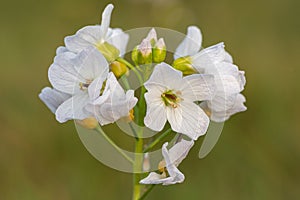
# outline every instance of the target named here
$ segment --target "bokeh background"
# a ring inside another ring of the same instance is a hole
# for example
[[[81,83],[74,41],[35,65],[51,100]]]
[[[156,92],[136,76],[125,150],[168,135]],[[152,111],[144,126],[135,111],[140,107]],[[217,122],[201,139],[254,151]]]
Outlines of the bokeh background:
[[[299,89],[300,23],[299,16],[300,0],[254,0],[250,1],[230,0],[212,0],[208,1],[190,0],[125,0],[123,1],[112,1],[115,5],[111,26],[126,29],[148,26],[164,27],[184,32],[188,25],[194,24],[200,27],[204,36],[204,47],[221,41],[225,42],[227,50],[233,54],[235,62],[246,72],[247,84],[244,94],[247,98],[248,111],[233,117],[226,123],[221,138],[212,153],[202,161],[197,158],[200,141],[179,168],[186,174],[186,181],[182,184],[167,187],[157,186],[147,199],[236,200],[297,200],[300,195],[300,122]],[[47,77],[47,71],[55,54],[56,47],[63,44],[63,38],[74,33],[80,28],[88,24],[97,24],[100,20],[100,14],[109,1],[89,0],[37,0],[15,1],[1,0],[0,13],[0,65],[1,69],[0,88],[0,124],[1,128],[0,147],[0,200],[62,200],[131,199],[132,174],[119,172],[105,166],[91,156],[82,144],[76,132],[73,122],[62,124],[56,122],[53,115],[37,97],[41,89],[49,84]]]

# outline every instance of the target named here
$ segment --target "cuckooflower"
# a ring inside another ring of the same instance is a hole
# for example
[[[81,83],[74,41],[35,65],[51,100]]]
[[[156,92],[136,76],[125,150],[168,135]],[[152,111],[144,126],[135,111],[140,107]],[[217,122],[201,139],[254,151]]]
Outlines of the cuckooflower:
[[[56,90],[69,94],[71,97],[62,103],[57,109],[55,113],[58,121],[62,123],[68,120],[73,119],[77,119],[81,120],[90,117],[89,113],[85,112],[84,107],[91,101],[95,100],[100,94],[103,83],[107,77],[109,68],[107,62],[103,56],[98,50],[93,47],[89,47],[78,54],[68,52],[60,54],[55,57],[54,62],[50,67],[48,73],[49,78],[50,82]]]
[[[212,120],[218,122],[222,122],[229,118],[234,113],[243,111],[247,108],[243,105],[244,101],[241,101],[241,98],[237,99],[241,91],[243,91],[246,80],[243,71],[239,71],[238,67],[234,65],[231,55],[225,51],[223,42],[201,50],[202,38],[200,30],[194,26],[188,27],[187,35],[175,51],[174,58],[176,59],[173,64],[174,68],[181,70],[187,74],[192,73],[210,74],[214,76],[216,88],[214,97],[209,101],[201,103],[203,109],[205,107],[206,112],[210,114]]]
[[[49,87],[44,87],[39,95],[39,97],[46,105],[51,111],[53,113],[55,113],[58,107],[65,101],[71,97],[71,95],[69,94],[64,93],[57,90]]]
[[[109,73],[102,96],[100,96],[91,103],[87,105],[86,109],[95,116],[101,125],[105,125],[116,121],[121,118],[129,116],[130,110],[134,107],[137,102],[137,98],[133,96],[135,95],[133,90],[129,90],[125,93],[123,89],[117,80],[113,73]]]
[[[194,145],[194,141],[181,140],[180,142],[176,144],[169,150],[167,148],[168,143],[163,144],[162,151],[162,152],[164,159],[159,165],[159,171],[162,173],[160,174],[153,172],[151,172],[148,176],[140,181],[141,184],[156,184],[169,185],[183,182],[185,178],[184,174],[181,173],[177,168],[178,166],[183,160],[187,155],[189,151],[192,147]]]
[[[167,120],[168,120],[173,130],[186,135],[195,140],[206,132],[209,124],[209,118],[201,108],[193,102],[198,101],[210,100],[213,94],[213,77],[209,75],[196,74],[184,77],[183,77],[182,72],[175,69],[166,63],[162,63],[155,66],[153,73],[144,85],[148,91],[145,94],[145,98],[147,105],[147,111],[144,120],[145,125],[151,129],[158,131],[162,130]]]
[[[121,56],[125,54],[126,50],[126,46],[128,42],[129,35],[125,33],[119,28],[109,28],[111,16],[112,11],[114,7],[112,4],[107,5],[102,14],[102,18],[101,25],[92,25],[84,27],[77,31],[75,35],[65,37],[65,44],[67,49],[72,52],[78,53],[88,47],[93,46],[97,48],[104,56],[109,62],[114,61],[117,57],[121,55]]]

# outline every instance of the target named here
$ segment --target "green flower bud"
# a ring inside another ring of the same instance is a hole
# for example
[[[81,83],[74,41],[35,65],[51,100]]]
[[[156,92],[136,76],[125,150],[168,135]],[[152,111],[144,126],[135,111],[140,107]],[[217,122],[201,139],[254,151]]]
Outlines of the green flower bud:
[[[96,45],[97,48],[103,55],[109,63],[113,62],[114,61],[119,57],[120,51],[114,46],[106,42],[104,42]]]
[[[141,44],[134,48],[134,50],[132,52],[132,58],[133,62],[137,65],[147,64],[152,63],[152,48],[151,44],[149,40],[144,39]]]
[[[164,42],[163,38],[160,38],[155,45],[153,49],[153,62],[155,63],[159,63],[164,61],[166,57],[166,46]]]
[[[192,67],[191,57],[189,56],[185,56],[187,57],[182,57],[177,59],[173,62],[172,66],[176,69],[183,72],[183,75],[188,75],[192,74],[197,73],[196,69],[194,69],[193,65]]]
[[[128,69],[126,65],[122,63],[117,61],[113,61],[110,65],[110,69],[114,74],[117,77],[115,78],[119,78],[128,72]]]
[[[137,45],[133,50],[131,54],[131,58],[133,62],[137,65],[138,65],[138,56],[139,52],[138,47]]]

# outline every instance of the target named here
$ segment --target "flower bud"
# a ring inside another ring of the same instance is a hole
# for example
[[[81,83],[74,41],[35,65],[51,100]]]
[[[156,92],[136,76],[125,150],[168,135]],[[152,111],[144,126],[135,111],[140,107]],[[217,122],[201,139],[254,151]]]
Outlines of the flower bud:
[[[133,50],[131,54],[131,58],[133,62],[137,65],[138,65],[138,56],[139,52],[138,47],[137,45]]]
[[[144,39],[140,45],[139,44],[139,49],[138,60],[139,64],[145,64],[152,63],[152,48],[151,44],[149,40]]]
[[[116,78],[119,78],[128,72],[128,69],[126,65],[125,64],[118,61],[113,61],[110,65],[110,69],[114,74]]]
[[[154,28],[152,28],[149,32],[146,38],[145,39],[149,41],[152,47],[156,45],[155,44],[157,41],[157,34]]]
[[[82,120],[75,120],[77,124],[78,124],[85,128],[90,129],[94,129],[99,125],[97,120],[93,117],[88,117],[90,118],[86,118]]]
[[[191,60],[191,57],[187,56],[186,57],[182,57],[177,59],[173,62],[172,66],[176,69],[183,72],[184,75],[188,75],[193,74],[198,72],[193,68]]]
[[[132,59],[135,63],[135,64],[139,65],[152,63],[152,47],[150,41],[146,39],[144,39],[141,44],[134,48],[134,50],[132,52]]]
[[[97,45],[97,49],[101,52],[108,62],[110,63],[114,61],[119,57],[120,51],[114,46],[106,42],[102,42],[104,43],[101,43]]]
[[[153,49],[153,62],[155,63],[159,63],[164,61],[166,57],[166,46],[163,39],[164,38],[160,38],[156,43]]]

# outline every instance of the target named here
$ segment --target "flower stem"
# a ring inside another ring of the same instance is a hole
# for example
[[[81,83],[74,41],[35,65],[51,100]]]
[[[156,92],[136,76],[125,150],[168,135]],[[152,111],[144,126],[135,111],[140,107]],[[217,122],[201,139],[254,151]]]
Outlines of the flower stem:
[[[170,127],[169,129],[168,129],[164,132],[151,143],[144,149],[143,153],[145,153],[149,151],[150,150],[163,139],[172,131]]]
[[[147,189],[139,199],[140,200],[146,199],[145,198],[153,189],[156,185],[152,184],[154,185],[150,185]]]
[[[131,163],[133,164],[134,162],[121,148],[115,144],[113,140],[110,139],[102,129],[100,125],[99,125],[94,129],[99,133],[101,133],[104,138],[120,153],[123,157]]]
[[[142,165],[143,159],[143,141],[142,137],[141,137],[143,133],[143,129],[139,129],[141,130],[138,134],[138,140],[136,140],[135,151],[135,156],[133,176],[133,200],[139,200],[139,199],[141,195],[141,186],[139,182],[141,178]]]

